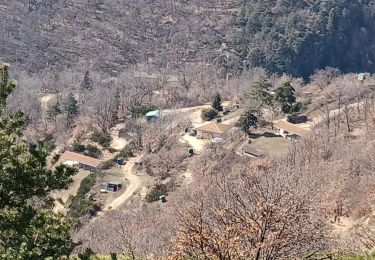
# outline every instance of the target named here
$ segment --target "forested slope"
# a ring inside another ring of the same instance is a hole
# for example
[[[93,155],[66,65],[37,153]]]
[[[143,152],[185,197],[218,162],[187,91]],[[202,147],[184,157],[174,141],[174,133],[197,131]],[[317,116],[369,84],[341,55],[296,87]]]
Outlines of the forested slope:
[[[295,75],[308,77],[316,68],[321,68],[327,66],[336,67],[346,72],[364,70],[374,72],[375,46],[375,28],[374,23],[375,1],[363,0],[271,0],[247,0],[235,20],[237,26],[239,30],[232,44],[242,58],[254,66],[260,66],[276,72],[287,72]]]
[[[205,61],[211,62],[228,71],[237,72],[242,70],[244,66],[255,66],[264,67],[273,72],[285,72],[298,76],[308,77],[315,69],[327,66],[336,67],[345,72],[374,71],[375,47],[375,28],[374,24],[375,0],[196,0],[187,1],[179,0],[122,0],[83,0],[79,1],[63,0],[20,0],[3,2],[0,6],[1,25],[0,30],[0,58],[8,62],[17,64],[28,70],[37,71],[48,66],[73,67],[79,62],[89,64],[92,68],[115,74],[132,64],[145,63],[160,67],[174,67],[190,62]]]

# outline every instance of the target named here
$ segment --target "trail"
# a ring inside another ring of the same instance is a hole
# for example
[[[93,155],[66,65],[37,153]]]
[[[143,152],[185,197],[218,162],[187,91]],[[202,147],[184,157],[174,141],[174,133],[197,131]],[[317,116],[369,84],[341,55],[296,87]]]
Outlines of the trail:
[[[120,150],[124,149],[127,143],[126,139],[124,138],[119,137],[119,131],[126,125],[123,123],[119,123],[121,124],[118,124],[109,131],[109,135],[110,134],[112,139],[110,147],[119,151]]]
[[[123,166],[122,171],[123,169],[125,180],[126,178],[129,182],[129,183],[127,187],[125,187],[125,192],[103,208],[103,212],[116,209],[118,208],[134,195],[134,193],[138,192],[140,190],[145,187],[144,181],[143,181],[141,177],[133,173],[132,170],[135,164],[143,155],[139,155],[135,157],[133,157],[128,161],[127,161],[125,166]]]

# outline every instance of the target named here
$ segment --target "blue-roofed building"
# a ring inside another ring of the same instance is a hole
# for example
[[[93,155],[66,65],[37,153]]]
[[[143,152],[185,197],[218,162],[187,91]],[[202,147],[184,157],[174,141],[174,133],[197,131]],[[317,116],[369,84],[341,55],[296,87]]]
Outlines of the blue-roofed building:
[[[160,110],[153,110],[155,111],[150,111],[145,115],[146,117],[147,122],[152,123],[153,123],[160,118],[161,118],[162,114],[162,111]]]

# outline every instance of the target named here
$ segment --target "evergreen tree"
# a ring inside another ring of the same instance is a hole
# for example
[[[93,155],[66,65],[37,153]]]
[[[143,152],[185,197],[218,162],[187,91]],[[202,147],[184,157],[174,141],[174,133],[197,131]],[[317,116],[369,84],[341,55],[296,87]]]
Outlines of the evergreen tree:
[[[258,119],[250,110],[246,110],[240,117],[237,123],[236,122],[236,127],[238,127],[246,134],[250,136],[251,132],[251,127],[257,128],[257,123]]]
[[[247,101],[248,103],[247,105],[249,110],[257,112],[258,114],[262,114],[260,113],[261,108],[265,107],[269,107],[272,106],[273,99],[272,96],[269,91],[271,87],[271,86],[267,81],[265,77],[261,77],[252,87],[247,97]]]
[[[84,77],[82,84],[83,88],[86,90],[91,90],[92,88],[93,82],[91,78],[90,77],[90,71],[86,71]]]
[[[77,116],[79,111],[78,108],[78,103],[76,99],[73,94],[70,93],[65,100],[63,105],[63,109],[67,116],[67,124],[70,125],[75,117]]]
[[[212,103],[212,107],[217,111],[223,111],[222,102],[222,101],[221,97],[219,93],[217,93],[214,98],[213,102]]]
[[[16,85],[15,81],[9,81],[8,76],[8,65],[3,65],[0,70],[0,163],[0,259],[43,259],[47,258],[56,259],[70,254],[74,246],[69,235],[72,222],[61,215],[52,213],[50,206],[48,194],[53,190],[66,188],[70,181],[70,177],[75,174],[75,170],[64,166],[58,166],[53,170],[47,170],[46,165],[47,152],[44,148],[42,143],[30,146],[22,135],[22,131],[25,121],[23,113],[19,112],[9,117],[1,116],[6,104],[6,99]]]
[[[275,93],[275,100],[280,104],[282,112],[287,113],[297,112],[301,109],[300,103],[296,103],[296,99],[295,92],[294,88],[291,86],[290,82],[285,82],[282,86],[277,89]]]
[[[60,103],[58,101],[57,103],[53,105],[48,109],[47,113],[48,119],[53,120],[56,125],[56,118],[60,113],[61,115],[62,111],[60,107]]]

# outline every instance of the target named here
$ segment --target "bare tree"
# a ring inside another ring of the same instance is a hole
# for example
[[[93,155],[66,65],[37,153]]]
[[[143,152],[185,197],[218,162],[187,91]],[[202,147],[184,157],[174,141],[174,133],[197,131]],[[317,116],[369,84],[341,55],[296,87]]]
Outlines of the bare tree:
[[[341,71],[335,68],[327,67],[324,69],[320,70],[316,70],[314,74],[310,77],[311,82],[317,86],[322,90],[330,84],[333,80],[341,75]]]
[[[146,96],[152,94],[152,89],[153,89],[152,85],[145,83],[141,81],[136,81],[133,76],[128,73],[123,73],[119,76],[118,85],[119,92],[120,98],[120,102],[121,106],[127,109],[131,114],[132,118],[136,118],[136,109],[143,104]]]
[[[241,170],[236,178],[218,174],[217,180],[207,194],[199,193],[190,197],[191,205],[179,211],[180,215],[179,229],[174,239],[174,259],[181,259],[188,257],[196,257],[206,259],[289,259],[310,253],[313,244],[318,245],[319,235],[319,228],[311,218],[310,209],[306,201],[297,192],[296,180],[285,172],[283,176],[275,168],[271,169],[264,165],[260,165],[248,173],[245,168]],[[279,178],[284,178],[281,183]]]
[[[116,122],[117,118],[117,114],[119,101],[118,92],[114,81],[109,81],[107,82],[102,82],[101,84],[94,87],[93,91],[87,94],[86,99],[85,106],[88,106],[88,111],[87,111],[97,125],[103,132],[107,132],[110,128]]]

